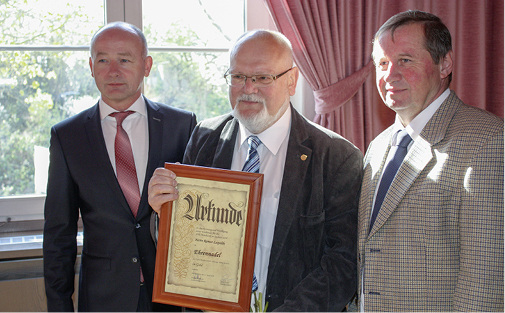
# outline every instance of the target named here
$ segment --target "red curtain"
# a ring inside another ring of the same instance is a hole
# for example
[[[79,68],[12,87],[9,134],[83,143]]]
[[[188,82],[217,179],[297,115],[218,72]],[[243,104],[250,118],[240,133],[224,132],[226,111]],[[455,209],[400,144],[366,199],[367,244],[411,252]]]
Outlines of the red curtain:
[[[410,9],[416,9],[434,13],[442,19],[452,33],[455,62],[451,87],[459,96],[466,103],[489,111],[503,118],[504,110],[504,25],[503,21],[504,9],[503,0],[319,0],[264,0],[279,31],[285,34],[292,42],[297,65],[313,90],[316,104],[316,122],[335,131],[351,141],[364,152],[370,141],[394,121],[394,113],[383,104],[376,90],[374,72],[370,57],[372,49],[371,42],[376,31],[388,18],[397,13]]]

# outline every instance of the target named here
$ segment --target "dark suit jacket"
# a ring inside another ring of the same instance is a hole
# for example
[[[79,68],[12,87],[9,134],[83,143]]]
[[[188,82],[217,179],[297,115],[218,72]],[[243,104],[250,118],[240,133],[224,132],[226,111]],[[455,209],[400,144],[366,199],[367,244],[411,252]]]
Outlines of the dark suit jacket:
[[[362,154],[358,149],[342,137],[307,120],[292,108],[292,121],[282,185],[268,271],[266,300],[269,304],[268,310],[293,311],[341,311],[355,292],[356,276],[357,205],[362,175]],[[238,121],[229,114],[205,121],[197,125],[189,143],[184,158],[184,163],[203,166],[229,169],[231,165],[235,141],[238,130]],[[304,154],[308,157],[305,161],[300,156]]]
[[[389,150],[393,127],[388,128],[371,143],[365,157],[365,171],[360,201],[359,222],[359,248],[360,272],[364,277],[364,311],[453,311],[476,312],[503,311],[504,298],[503,289],[504,224],[503,217],[504,150],[503,121],[492,114],[464,104],[452,91],[450,96],[443,102],[412,145],[390,187],[373,227],[369,234],[369,222],[374,194]]]
[[[136,311],[139,293],[140,261],[148,291],[152,294],[156,248],[150,236],[149,222],[152,210],[147,201],[148,182],[155,168],[163,165],[165,161],[175,162],[182,161],[184,151],[196,122],[195,114],[152,102],[146,99],[149,134],[149,154],[145,181],[137,218],[133,216],[119,185],[108,155],[102,131],[98,104],[54,126],[51,131],[49,178],[45,208],[44,245],[44,272],[48,309],[52,311],[73,311],[72,295],[74,290],[74,266],[76,258],[76,237],[79,212],[82,217],[84,234],[79,285],[78,311]]]

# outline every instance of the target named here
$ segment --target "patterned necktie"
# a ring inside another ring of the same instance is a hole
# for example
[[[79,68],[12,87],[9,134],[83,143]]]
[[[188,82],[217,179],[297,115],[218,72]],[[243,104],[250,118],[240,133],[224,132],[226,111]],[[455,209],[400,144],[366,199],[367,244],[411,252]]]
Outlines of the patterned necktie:
[[[115,139],[115,153],[117,178],[126,199],[134,216],[136,217],[140,201],[140,192],[133,155],[131,144],[128,135],[122,126],[122,123],[126,117],[135,112],[131,111],[127,111],[123,112],[116,112],[109,115],[116,118],[117,124],[117,131]]]
[[[116,176],[125,197],[134,216],[136,217],[140,201],[140,193],[138,181],[131,144],[128,135],[121,125],[124,119],[131,114],[136,113],[133,111],[125,111],[121,112],[115,112],[110,114],[111,116],[116,118],[117,126],[115,141]],[[141,266],[140,269],[140,282],[144,283],[144,278]]]
[[[242,171],[257,173],[259,173],[260,166],[260,162],[259,155],[257,151],[258,146],[261,144],[261,140],[256,136],[248,136],[247,141],[249,146],[248,153],[246,160],[242,169]]]
[[[256,136],[251,135],[247,138],[248,146],[249,144],[248,154],[242,170],[248,172],[259,173],[260,166],[260,162],[259,155],[257,151],[258,146],[261,144],[261,140]],[[252,292],[254,292],[258,289],[258,285],[256,277],[253,272],[253,277]]]
[[[372,215],[370,221],[369,232],[370,232],[375,221],[384,199],[391,184],[403,160],[407,153],[407,148],[410,143],[412,139],[404,129],[398,133],[396,142],[397,144],[391,148],[391,153],[395,153],[393,157],[386,166],[381,179],[377,193]]]

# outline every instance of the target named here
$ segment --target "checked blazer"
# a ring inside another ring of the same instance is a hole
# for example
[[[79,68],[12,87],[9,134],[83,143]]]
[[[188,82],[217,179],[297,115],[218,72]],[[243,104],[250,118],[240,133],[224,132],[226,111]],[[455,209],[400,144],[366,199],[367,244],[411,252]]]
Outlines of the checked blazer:
[[[388,128],[371,143],[364,159],[364,176],[359,207],[358,235],[359,291],[363,288],[364,311],[504,311],[503,251],[504,214],[503,190],[504,166],[503,120],[487,112],[464,104],[452,91],[411,146],[392,184],[370,233],[368,229],[374,193],[391,144],[392,127]]]

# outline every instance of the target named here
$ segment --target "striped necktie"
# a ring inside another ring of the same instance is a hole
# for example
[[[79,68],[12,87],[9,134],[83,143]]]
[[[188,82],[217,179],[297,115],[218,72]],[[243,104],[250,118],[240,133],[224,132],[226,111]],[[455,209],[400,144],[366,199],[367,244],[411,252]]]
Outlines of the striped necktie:
[[[260,166],[260,162],[259,155],[257,151],[258,146],[261,144],[261,140],[256,136],[251,135],[247,138],[248,146],[249,144],[248,154],[246,160],[242,169],[242,171],[257,173],[259,173]]]
[[[261,140],[256,136],[251,135],[247,138],[248,146],[249,144],[248,154],[242,170],[248,172],[259,173],[260,165],[260,160],[259,155],[257,149],[260,144],[261,144]],[[254,292],[258,289],[258,285],[257,280],[255,274],[253,274],[252,292]]]

